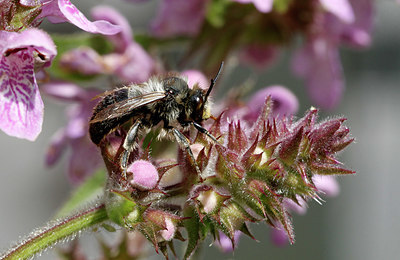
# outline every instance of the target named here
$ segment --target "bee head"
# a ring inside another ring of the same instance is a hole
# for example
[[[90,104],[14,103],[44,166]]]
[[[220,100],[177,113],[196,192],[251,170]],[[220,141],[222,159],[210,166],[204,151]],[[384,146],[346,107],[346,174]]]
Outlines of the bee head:
[[[196,122],[200,122],[204,120],[209,118],[211,114],[210,115],[210,110],[208,104],[205,94],[202,89],[197,88],[199,89],[194,89],[189,98],[189,105],[191,108],[191,113],[190,117]]]

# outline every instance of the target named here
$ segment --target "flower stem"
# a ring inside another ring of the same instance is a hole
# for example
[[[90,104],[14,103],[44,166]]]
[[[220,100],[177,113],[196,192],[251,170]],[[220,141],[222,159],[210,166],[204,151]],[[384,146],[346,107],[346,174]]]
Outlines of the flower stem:
[[[26,259],[31,258],[36,254],[42,251],[61,240],[72,237],[78,233],[78,232],[97,225],[109,219],[104,204],[96,204],[95,206],[77,214],[66,218],[49,223],[44,227],[32,232],[29,236],[24,238],[9,250],[2,255],[0,255],[0,259]]]

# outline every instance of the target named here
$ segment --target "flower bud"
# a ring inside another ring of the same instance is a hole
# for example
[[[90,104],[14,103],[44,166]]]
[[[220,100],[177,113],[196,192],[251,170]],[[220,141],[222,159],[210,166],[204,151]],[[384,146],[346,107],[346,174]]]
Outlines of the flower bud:
[[[133,178],[130,182],[133,186],[142,190],[150,190],[155,188],[159,180],[159,176],[157,170],[154,165],[149,162],[149,161],[142,160],[138,160],[134,162],[128,167],[127,171],[132,173]]]

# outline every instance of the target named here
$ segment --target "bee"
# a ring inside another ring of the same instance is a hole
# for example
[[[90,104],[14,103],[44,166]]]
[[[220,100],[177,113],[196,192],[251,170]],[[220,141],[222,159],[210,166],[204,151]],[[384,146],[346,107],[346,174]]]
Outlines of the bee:
[[[152,78],[146,82],[141,84],[134,84],[106,92],[101,96],[102,98],[98,104],[94,107],[93,114],[89,122],[89,132],[92,142],[99,145],[106,136],[129,121],[133,122],[127,133],[123,143],[123,153],[120,159],[120,164],[125,174],[130,153],[134,150],[137,143],[136,139],[143,133],[149,132],[153,128],[160,124],[161,128],[159,138],[169,137],[171,140],[175,139],[181,148],[185,149],[194,163],[197,172],[200,173],[192,152],[190,148],[190,141],[182,132],[192,126],[202,133],[205,134],[215,142],[217,142],[216,138],[209,133],[202,125],[203,121],[211,117],[210,106],[208,98],[220,74],[224,64],[222,62],[218,72],[211,82],[209,87],[206,91],[202,89],[196,84],[193,89],[189,88],[186,80],[177,76],[171,76],[163,79],[157,78]]]

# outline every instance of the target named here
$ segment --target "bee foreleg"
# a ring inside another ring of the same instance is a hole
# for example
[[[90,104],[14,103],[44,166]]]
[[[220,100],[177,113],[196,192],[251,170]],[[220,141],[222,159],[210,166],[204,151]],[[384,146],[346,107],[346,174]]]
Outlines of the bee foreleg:
[[[183,135],[180,131],[174,128],[173,131],[174,136],[179,145],[186,150],[190,157],[193,162],[199,177],[201,178],[201,172],[197,164],[196,160],[190,147],[190,142],[187,137]]]
[[[121,167],[123,168],[124,172],[125,175],[128,161],[130,154],[133,150],[135,146],[136,145],[135,140],[137,136],[138,130],[140,126],[141,122],[140,120],[137,120],[131,127],[128,132],[125,138],[123,145],[124,151],[121,160]]]
[[[219,144],[217,139],[206,129],[199,124],[195,122],[192,122],[193,126],[200,132],[206,135],[211,139],[217,144]]]

